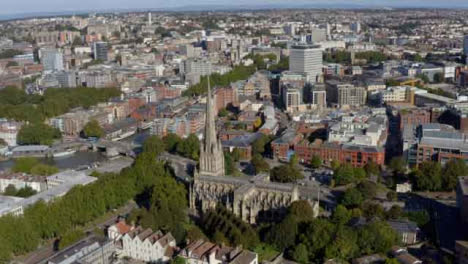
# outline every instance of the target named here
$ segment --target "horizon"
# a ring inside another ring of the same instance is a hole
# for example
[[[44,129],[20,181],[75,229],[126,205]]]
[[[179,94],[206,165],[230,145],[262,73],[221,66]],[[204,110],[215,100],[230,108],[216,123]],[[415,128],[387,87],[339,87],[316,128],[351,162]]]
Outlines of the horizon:
[[[131,7],[127,6],[127,1],[123,0],[113,1],[112,5],[108,2],[112,0],[99,0],[91,4],[92,0],[84,0],[80,1],[80,7],[73,5],[68,5],[65,8],[60,0],[41,0],[40,7],[36,6],[37,2],[31,3],[25,3],[31,0],[18,0],[20,1],[5,3],[2,11],[0,11],[0,20],[5,20],[24,19],[38,17],[47,17],[68,15],[93,13],[132,12],[163,12],[218,11],[257,10],[280,9],[294,9],[298,8],[315,9],[375,9],[392,8],[399,9],[403,8],[418,9],[468,9],[468,1],[460,0],[451,0],[443,2],[432,0],[425,1],[421,0],[411,0],[407,1],[397,0],[384,0],[377,3],[372,0],[354,0],[350,1],[338,0],[329,1],[319,0],[300,0],[293,3],[289,3],[283,0],[256,0],[253,4],[251,1],[241,0],[235,4],[229,3],[224,0],[219,1],[207,0],[194,4],[186,0],[178,1],[176,5],[174,1],[170,1],[158,6],[159,0],[154,1],[148,0],[136,0]],[[23,2],[29,8],[24,8]]]

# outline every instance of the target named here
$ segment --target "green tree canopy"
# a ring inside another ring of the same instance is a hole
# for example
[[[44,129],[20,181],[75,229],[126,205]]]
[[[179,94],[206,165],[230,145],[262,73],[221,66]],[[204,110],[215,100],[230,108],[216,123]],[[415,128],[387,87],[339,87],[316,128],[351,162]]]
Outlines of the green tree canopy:
[[[33,123],[27,124],[22,126],[18,133],[17,138],[18,143],[22,145],[51,145],[54,140],[61,138],[61,134],[59,130],[48,125],[43,123]]]
[[[300,172],[298,168],[289,164],[287,165],[281,165],[276,167],[272,169],[270,173],[270,177],[272,181],[285,183],[290,182],[296,182],[296,181],[304,178],[303,174]]]
[[[317,155],[313,155],[311,159],[311,162],[310,163],[312,168],[316,169],[320,167],[321,166],[323,162],[321,158]]]
[[[146,153],[152,153],[155,157],[160,155],[160,154],[164,152],[165,148],[165,145],[163,141],[161,138],[155,135],[152,135],[145,140],[143,144],[143,151]]]
[[[93,137],[100,138],[104,136],[104,132],[98,121],[93,119],[94,120],[89,121],[84,127],[83,132],[86,138],[87,137]]]

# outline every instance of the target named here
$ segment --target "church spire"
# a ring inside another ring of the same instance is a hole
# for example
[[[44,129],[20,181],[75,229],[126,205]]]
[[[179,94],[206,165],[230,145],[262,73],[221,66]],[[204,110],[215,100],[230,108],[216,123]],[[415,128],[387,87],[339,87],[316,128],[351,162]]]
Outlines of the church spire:
[[[210,79],[208,75],[207,79],[208,81],[207,94],[206,115],[205,134],[204,143],[205,151],[209,152],[216,144],[217,142],[217,137],[215,127],[215,121],[213,105],[213,101],[210,84]]]
[[[216,131],[215,117],[212,93],[211,94],[210,79],[208,75],[207,79],[208,81],[207,92],[206,115],[204,140],[200,152],[200,175],[213,176],[225,176],[224,165],[224,156],[222,146],[220,141],[217,136]]]

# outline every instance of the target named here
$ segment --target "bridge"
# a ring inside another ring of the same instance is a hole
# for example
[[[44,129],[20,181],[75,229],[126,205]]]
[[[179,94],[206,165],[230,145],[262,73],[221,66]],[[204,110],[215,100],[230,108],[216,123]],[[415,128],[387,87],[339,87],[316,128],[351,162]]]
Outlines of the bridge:
[[[136,155],[134,151],[135,148],[141,147],[141,145],[130,142],[132,143],[121,141],[114,141],[103,139],[99,139],[97,142],[93,143],[93,149],[96,149],[105,151],[107,156],[113,156],[122,155],[131,157],[135,157]]]

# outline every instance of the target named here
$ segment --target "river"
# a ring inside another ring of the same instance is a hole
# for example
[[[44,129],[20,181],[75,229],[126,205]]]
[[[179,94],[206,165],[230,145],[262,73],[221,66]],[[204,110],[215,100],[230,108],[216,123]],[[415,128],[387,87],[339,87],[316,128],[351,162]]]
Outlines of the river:
[[[89,165],[95,162],[102,162],[107,160],[105,156],[101,153],[88,151],[90,152],[77,152],[74,154],[69,156],[56,158],[39,158],[39,161],[43,163],[55,166],[61,170],[70,169],[74,169],[84,165]],[[14,164],[14,160],[10,160],[0,161],[0,170],[10,169]]]

